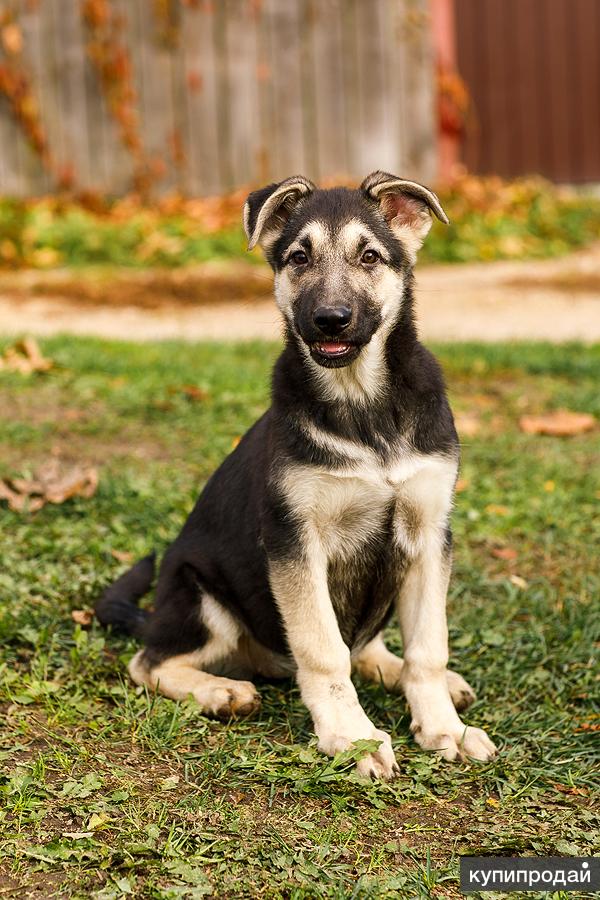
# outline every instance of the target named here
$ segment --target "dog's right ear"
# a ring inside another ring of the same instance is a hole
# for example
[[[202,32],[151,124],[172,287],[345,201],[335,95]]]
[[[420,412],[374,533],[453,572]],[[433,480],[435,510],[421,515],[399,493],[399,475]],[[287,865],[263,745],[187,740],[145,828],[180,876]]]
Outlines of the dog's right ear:
[[[248,250],[252,249],[259,243],[264,250],[269,248],[280,235],[293,210],[303,198],[315,190],[315,185],[304,176],[293,176],[280,183],[274,183],[251,193],[245,204],[243,214],[243,222],[248,241]]]

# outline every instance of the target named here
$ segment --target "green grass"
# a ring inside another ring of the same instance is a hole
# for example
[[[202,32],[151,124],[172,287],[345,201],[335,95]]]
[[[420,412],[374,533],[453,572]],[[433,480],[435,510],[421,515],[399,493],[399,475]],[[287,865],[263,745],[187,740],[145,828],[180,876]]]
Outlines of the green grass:
[[[503,750],[496,762],[483,765],[448,765],[421,751],[410,741],[405,703],[374,685],[359,685],[360,696],[372,720],[392,734],[402,774],[393,784],[360,783],[346,757],[331,762],[316,752],[309,719],[293,684],[261,685],[264,706],[256,719],[224,725],[207,719],[190,703],[177,704],[133,687],[124,671],[135,644],[73,623],[70,610],[90,607],[104,585],[125,569],[111,551],[140,555],[173,539],[205,478],[267,404],[269,371],[278,349],[272,345],[125,344],[63,338],[45,341],[42,349],[58,363],[50,374],[29,377],[0,373],[0,476],[28,472],[52,452],[100,466],[97,496],[47,507],[35,516],[17,515],[0,506],[0,612],[2,711],[0,838],[0,896],[89,897],[456,897],[459,854],[588,854],[598,847],[597,768],[597,682],[593,662],[598,633],[598,432],[566,439],[526,436],[517,429],[519,414],[563,407],[600,414],[600,347],[529,345],[448,345],[440,349],[456,412],[477,415],[481,430],[464,444],[461,488],[454,517],[456,560],[450,593],[451,664],[473,683],[481,696],[466,719],[486,729]],[[180,388],[192,382],[205,390],[205,400],[193,402]],[[501,560],[492,551],[507,546],[517,551],[516,561]],[[390,646],[400,649],[395,625],[388,632]]]

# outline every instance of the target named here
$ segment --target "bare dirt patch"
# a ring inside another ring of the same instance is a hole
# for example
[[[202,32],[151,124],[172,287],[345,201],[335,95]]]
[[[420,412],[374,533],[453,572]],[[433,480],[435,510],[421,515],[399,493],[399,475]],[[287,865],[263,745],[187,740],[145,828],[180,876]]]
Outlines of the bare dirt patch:
[[[271,298],[272,280],[267,269],[262,266],[231,263],[226,265],[209,263],[203,266],[172,270],[155,269],[146,271],[119,270],[115,271],[89,270],[84,273],[65,270],[45,272],[27,272],[4,274],[0,279],[0,292],[24,299],[45,298],[71,302],[79,306],[123,307],[132,306],[141,309],[158,309],[167,306],[202,306]]]
[[[138,271],[22,271],[0,275],[0,334],[46,336],[60,333],[145,341],[160,339],[221,340],[280,339],[282,323],[272,296],[272,276],[267,267],[244,262],[210,263],[187,269]],[[501,340],[600,341],[600,243],[590,248],[558,260],[439,265],[416,269],[416,307],[421,334],[426,341],[476,340],[491,341]]]

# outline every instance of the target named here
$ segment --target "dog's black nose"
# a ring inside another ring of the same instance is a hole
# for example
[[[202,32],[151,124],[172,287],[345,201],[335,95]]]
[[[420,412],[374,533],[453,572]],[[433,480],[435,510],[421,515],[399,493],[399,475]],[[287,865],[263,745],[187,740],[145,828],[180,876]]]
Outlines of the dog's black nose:
[[[352,313],[350,308],[343,306],[337,307],[320,307],[315,310],[313,316],[313,322],[324,334],[331,335],[337,334],[344,330],[350,323]]]

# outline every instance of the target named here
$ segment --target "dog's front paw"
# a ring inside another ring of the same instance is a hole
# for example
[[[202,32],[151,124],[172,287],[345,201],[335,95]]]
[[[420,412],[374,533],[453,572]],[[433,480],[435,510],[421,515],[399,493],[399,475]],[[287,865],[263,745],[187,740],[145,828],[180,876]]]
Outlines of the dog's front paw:
[[[350,748],[353,743],[359,740],[372,740],[381,742],[379,746],[374,752],[368,754],[358,761],[356,767],[358,774],[366,778],[388,780],[395,778],[400,772],[392,747],[390,736],[385,732],[375,728],[371,725],[364,734],[357,735],[353,737],[332,732],[323,732],[318,735],[319,739],[318,748],[329,756],[333,756]]]
[[[472,759],[483,761],[489,761],[497,755],[497,749],[484,730],[477,728],[462,725],[461,729],[451,728],[443,730],[430,729],[426,730],[413,720],[411,731],[417,743],[425,750],[435,751],[444,759],[450,761],[465,761]]]

